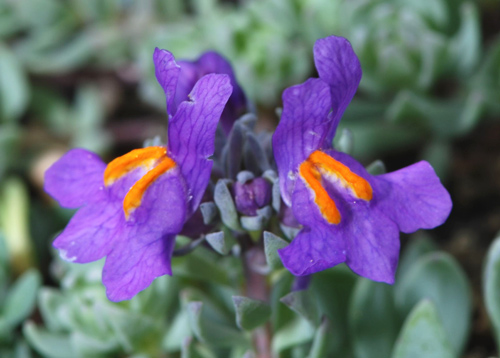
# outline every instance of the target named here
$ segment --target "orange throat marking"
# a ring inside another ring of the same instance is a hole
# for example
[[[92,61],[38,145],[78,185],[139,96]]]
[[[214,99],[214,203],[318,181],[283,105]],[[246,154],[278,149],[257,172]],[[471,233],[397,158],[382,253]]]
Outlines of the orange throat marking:
[[[331,224],[339,224],[341,220],[341,215],[334,201],[329,195],[321,183],[321,174],[328,176],[333,176],[338,179],[343,186],[349,189],[356,198],[368,201],[372,200],[373,194],[371,186],[365,179],[354,173],[345,165],[326,154],[320,151],[314,151],[299,167],[299,171],[300,175],[310,189],[314,192],[315,202],[324,218]]]
[[[111,161],[106,168],[104,175],[104,182],[106,186],[110,186],[119,179],[133,170],[139,167],[143,167],[147,169],[146,174],[141,178],[130,188],[123,201],[123,207],[126,219],[128,220],[130,215],[136,208],[140,206],[144,195],[149,186],[160,176],[176,166],[175,161],[167,156],[166,148],[158,146],[153,147],[149,147],[133,150],[126,154]]]

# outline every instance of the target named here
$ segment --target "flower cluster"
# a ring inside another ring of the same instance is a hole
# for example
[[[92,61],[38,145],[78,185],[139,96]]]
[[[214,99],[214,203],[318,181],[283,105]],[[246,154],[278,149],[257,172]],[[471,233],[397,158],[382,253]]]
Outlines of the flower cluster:
[[[210,180],[216,130],[218,123],[226,136],[230,134],[235,120],[246,109],[246,99],[227,61],[214,52],[206,53],[195,62],[181,61],[177,64],[171,53],[156,49],[153,57],[158,81],[165,93],[169,120],[167,145],[136,149],[106,164],[94,154],[82,149],[72,149],[46,172],[45,190],[65,207],[79,209],[66,228],[53,243],[65,260],[81,263],[93,261],[106,257],[102,278],[110,300],[118,301],[130,298],[148,286],[158,276],[172,274],[171,261],[176,235],[185,230],[186,223],[199,207]],[[283,263],[294,275],[301,276],[329,268],[344,262],[355,272],[376,281],[393,282],[399,254],[399,232],[412,232],[422,228],[432,228],[444,222],[451,209],[450,197],[429,164],[421,162],[395,172],[372,177],[355,159],[332,148],[332,141],[341,116],[354,95],[361,78],[360,64],[347,39],[332,36],[318,41],[314,48],[315,63],[320,76],[284,90],[281,120],[273,137],[273,147],[282,200],[291,210],[281,210],[301,225],[301,230],[289,245],[279,251]],[[252,216],[271,201],[271,183],[258,177],[233,186],[237,211]]]

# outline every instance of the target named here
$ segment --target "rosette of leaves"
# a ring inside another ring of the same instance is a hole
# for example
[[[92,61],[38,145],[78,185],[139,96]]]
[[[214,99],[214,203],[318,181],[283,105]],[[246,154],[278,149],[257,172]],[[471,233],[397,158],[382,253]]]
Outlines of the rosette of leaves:
[[[37,271],[32,269],[27,271],[16,279],[13,278],[10,269],[10,259],[2,232],[0,230],[0,356],[4,357],[21,358],[28,358],[32,356],[29,348],[19,333],[19,329],[22,322],[32,314],[35,304],[37,292],[41,282],[41,278]]]

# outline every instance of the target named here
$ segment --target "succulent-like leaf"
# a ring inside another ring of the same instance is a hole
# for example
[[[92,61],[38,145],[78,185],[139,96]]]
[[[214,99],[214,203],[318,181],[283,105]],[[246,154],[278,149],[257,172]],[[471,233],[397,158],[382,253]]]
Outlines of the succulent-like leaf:
[[[217,216],[218,215],[217,208],[217,207],[214,202],[205,202],[200,204],[200,210],[202,214],[204,224],[207,225],[211,224]]]
[[[222,221],[226,226],[233,230],[238,231],[242,231],[239,222],[238,215],[235,204],[230,191],[225,180],[219,180],[215,186],[214,195],[214,199],[215,203],[219,209]]]
[[[231,248],[230,243],[229,245],[228,239],[226,239],[223,231],[218,231],[220,232],[211,233],[206,235],[206,240],[215,251],[222,255],[227,255],[229,252]]]
[[[281,260],[278,254],[277,250],[286,247],[289,243],[283,239],[270,232],[265,231],[263,236],[264,238],[264,248],[267,264],[273,269],[277,268],[282,266]]]
[[[406,320],[396,344],[391,358],[454,358],[458,356],[453,351],[438,315],[436,308],[431,301],[424,300],[415,306]]]
[[[280,299],[281,302],[310,322],[310,324],[314,327],[318,326],[319,320],[318,310],[317,306],[317,302],[309,290],[301,290],[299,291],[293,291],[288,294]]]
[[[33,310],[39,288],[41,284],[41,278],[38,272],[34,270],[31,270],[24,273],[15,283],[10,289],[5,299],[4,305],[3,305],[0,316],[9,326],[13,328],[27,318]]]
[[[471,299],[470,288],[464,272],[453,257],[445,253],[438,252],[428,254],[419,259],[410,269],[404,280],[399,281],[395,287],[395,295],[397,307],[403,317],[419,302],[423,299],[428,299],[433,302],[442,321],[447,338],[456,355],[460,354],[467,340],[471,317]]]
[[[495,331],[495,337],[498,345],[500,348],[500,236],[498,236],[490,246],[485,263],[483,277],[483,293],[487,310],[491,321]]]
[[[235,309],[236,317],[236,322],[239,328],[245,330],[252,330],[266,323],[269,319],[271,315],[271,310],[268,304],[261,301],[256,300],[241,296],[232,296]]]
[[[399,318],[395,307],[393,295],[393,287],[383,283],[375,282],[362,278],[357,281],[349,309],[349,326],[351,334],[353,346],[356,358],[385,358],[390,356],[399,330]]]
[[[41,328],[39,328],[32,322],[26,322],[23,328],[24,335],[32,347],[42,355],[49,358],[61,358],[76,357],[75,353],[70,342],[69,335],[67,334],[59,334],[51,333]]]
[[[320,324],[315,333],[311,349],[307,358],[321,358],[327,356],[327,345],[326,343],[329,337],[330,331],[330,326],[328,318],[324,315]]]

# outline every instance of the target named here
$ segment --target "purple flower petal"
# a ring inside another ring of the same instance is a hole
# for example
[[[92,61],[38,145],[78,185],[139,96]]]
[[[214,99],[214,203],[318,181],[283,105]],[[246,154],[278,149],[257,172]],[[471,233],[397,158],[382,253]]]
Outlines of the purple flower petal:
[[[103,283],[106,287],[106,291],[108,298],[112,301],[118,301],[130,299],[138,293],[149,286],[155,278],[166,274],[171,275],[171,258],[175,242],[175,235],[173,234],[158,238],[155,233],[151,234],[144,231],[148,228],[135,226],[132,228],[126,228],[123,239],[116,245],[111,253],[107,258],[103,271]]]
[[[294,239],[290,245],[278,251],[284,265],[291,273],[297,276],[302,276],[327,269],[345,261],[345,250],[343,240],[334,236],[324,224],[322,224],[312,229],[308,228],[302,230]]]
[[[330,147],[339,121],[342,115],[355,94],[362,76],[362,71],[359,61],[348,40],[342,37],[330,36],[316,41],[314,48],[314,58],[316,67],[320,78],[330,86],[332,115],[331,116],[333,122],[325,139],[325,145]]]
[[[60,256],[65,260],[70,262],[87,263],[101,259],[109,253],[118,238],[119,228],[125,224],[122,207],[120,202],[115,202],[103,200],[100,202],[87,205],[78,210],[61,234],[57,237],[53,243],[54,247],[59,250]]]
[[[342,238],[347,244],[346,253],[347,258],[346,263],[355,273],[375,281],[384,282],[393,284],[398,261],[400,245],[398,228],[396,224],[386,216],[376,209],[372,208],[368,205],[360,205],[352,209],[352,213],[351,220],[339,225],[336,237]]]
[[[273,136],[273,150],[279,174],[282,197],[286,204],[290,206],[296,172],[300,163],[307,159],[312,152],[316,150],[322,145],[329,130],[330,123],[327,119],[331,104],[329,91],[329,87],[322,81],[318,79],[310,79],[304,83],[287,89],[283,92],[283,110],[280,122]]]
[[[174,56],[168,51],[155,48],[153,59],[155,70],[155,74],[158,82],[164,90],[166,98],[167,108],[167,112],[170,116],[174,115],[177,109],[177,104],[175,99],[177,84],[180,71],[180,67],[176,64]]]
[[[378,205],[383,212],[399,225],[399,230],[406,233],[410,233],[420,229],[429,229],[441,225],[446,220],[450,213],[452,206],[450,195],[443,186],[429,163],[422,161],[403,169],[375,177],[374,183],[377,194],[383,198]]]
[[[169,233],[176,233],[180,232],[186,220],[187,192],[185,181],[180,174],[179,168],[175,168],[163,174],[153,183],[147,188],[142,199],[141,205],[134,210],[126,224],[147,228],[147,234],[144,238],[138,237],[138,241],[150,240],[149,234],[155,234],[157,238]]]
[[[96,154],[83,149],[73,149],[68,152],[45,172],[44,190],[60,203],[60,205],[67,208],[78,208],[90,202],[99,200],[103,195],[103,176],[106,165],[102,161]]]
[[[169,125],[169,137],[168,148],[173,159],[178,163],[188,188],[190,198],[188,215],[192,214],[199,205],[209,180],[212,164],[207,158],[213,154],[214,148],[215,133],[220,116],[232,90],[229,77],[225,75],[210,74],[203,77],[197,82],[190,95],[190,101],[182,102],[179,106],[177,112],[171,119]]]
[[[252,216],[257,215],[257,210],[269,204],[271,200],[271,185],[269,181],[263,178],[259,177],[245,183],[235,182],[233,188],[236,207],[239,212],[245,215]]]
[[[188,95],[193,88],[196,82],[202,77],[207,74],[213,73],[218,74],[224,74],[229,75],[233,91],[221,116],[220,123],[226,135],[228,135],[232,127],[235,120],[242,114],[246,107],[246,98],[244,93],[237,81],[233,70],[229,62],[221,55],[212,51],[210,51],[203,54],[200,58],[195,61],[178,61],[181,67],[181,71],[177,87],[176,98],[177,106],[183,101],[188,100]]]

